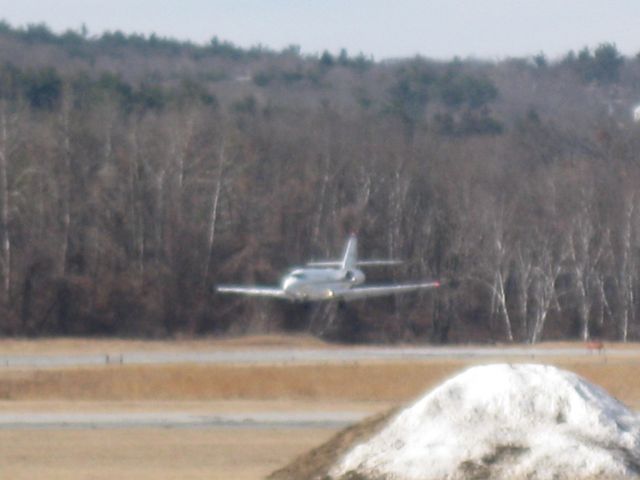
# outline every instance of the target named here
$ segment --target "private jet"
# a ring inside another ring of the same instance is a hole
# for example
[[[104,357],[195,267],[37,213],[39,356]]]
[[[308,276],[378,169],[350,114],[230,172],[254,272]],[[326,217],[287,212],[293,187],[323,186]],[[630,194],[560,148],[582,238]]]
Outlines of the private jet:
[[[395,260],[357,260],[357,239],[355,235],[351,235],[348,240],[341,260],[310,262],[304,267],[294,268],[281,279],[280,287],[230,285],[221,285],[217,287],[217,292],[277,298],[300,302],[333,300],[344,301],[409,292],[418,290],[436,288],[440,286],[440,282],[432,281],[415,283],[380,285],[363,285],[365,281],[365,275],[358,267],[390,265],[396,265],[402,262]]]

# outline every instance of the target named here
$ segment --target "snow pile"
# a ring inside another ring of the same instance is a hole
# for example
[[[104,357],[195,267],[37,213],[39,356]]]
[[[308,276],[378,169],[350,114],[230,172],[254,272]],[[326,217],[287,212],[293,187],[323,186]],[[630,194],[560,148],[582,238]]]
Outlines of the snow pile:
[[[367,442],[354,448],[331,472],[332,478],[360,478],[410,480],[490,478],[495,479],[533,479],[640,478],[640,418],[601,389],[572,373],[543,365],[500,365],[473,367],[439,386],[397,416],[379,433]]]

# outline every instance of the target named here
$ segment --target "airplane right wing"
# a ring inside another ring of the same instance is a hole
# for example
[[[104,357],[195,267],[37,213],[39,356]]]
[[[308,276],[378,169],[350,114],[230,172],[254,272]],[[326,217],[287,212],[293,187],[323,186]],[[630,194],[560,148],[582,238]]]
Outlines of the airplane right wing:
[[[224,293],[241,294],[251,296],[261,296],[279,298],[288,298],[284,290],[278,288],[259,286],[247,286],[225,285],[221,285],[216,288],[216,292]]]
[[[440,286],[440,282],[436,281],[428,282],[409,284],[391,285],[369,286],[355,287],[345,291],[336,292],[336,297],[340,298],[346,301],[370,297],[381,296],[402,293],[423,289],[436,288]]]

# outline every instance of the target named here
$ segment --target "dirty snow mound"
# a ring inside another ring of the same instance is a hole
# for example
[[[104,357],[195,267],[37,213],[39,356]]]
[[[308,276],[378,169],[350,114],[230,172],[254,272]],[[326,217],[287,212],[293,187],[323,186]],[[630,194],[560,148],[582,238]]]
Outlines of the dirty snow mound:
[[[355,478],[358,473],[365,478],[407,480],[490,478],[495,479],[533,479],[640,478],[640,418],[601,389],[572,373],[544,365],[510,365],[500,364],[472,368],[442,384],[395,417],[383,430],[367,442],[354,448],[331,471],[332,478],[348,477]]]

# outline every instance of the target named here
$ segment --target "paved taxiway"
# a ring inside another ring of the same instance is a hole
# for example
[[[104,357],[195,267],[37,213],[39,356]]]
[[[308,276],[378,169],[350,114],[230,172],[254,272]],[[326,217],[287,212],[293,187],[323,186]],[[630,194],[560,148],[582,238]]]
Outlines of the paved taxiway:
[[[0,355],[0,367],[23,367],[44,368],[73,367],[112,364],[175,364],[182,363],[231,365],[229,364],[273,364],[346,363],[362,361],[393,360],[411,361],[444,358],[458,359],[520,357],[525,358],[554,357],[580,357],[599,354],[584,348],[485,347],[352,347],[350,348],[301,349],[269,348],[221,350],[189,352],[135,352],[71,355],[58,354],[44,355]],[[606,356],[640,356],[640,349],[606,350]]]
[[[203,414],[179,412],[152,412],[88,413],[32,413],[0,413],[0,430],[7,429],[87,429],[150,428],[244,428],[253,429],[332,428],[342,428],[359,421],[366,417],[369,413],[350,411],[343,412],[309,411],[307,412],[267,412]]]

